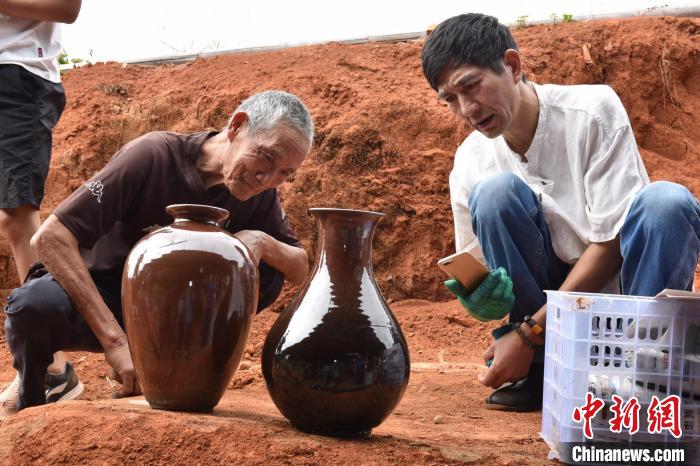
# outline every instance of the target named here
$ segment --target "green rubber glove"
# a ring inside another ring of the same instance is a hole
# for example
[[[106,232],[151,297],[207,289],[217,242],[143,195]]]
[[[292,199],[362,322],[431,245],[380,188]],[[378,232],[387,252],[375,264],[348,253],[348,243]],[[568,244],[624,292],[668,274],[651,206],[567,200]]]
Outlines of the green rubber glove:
[[[503,267],[497,269],[492,271],[470,295],[461,283],[453,279],[445,280],[445,285],[450,292],[454,294],[471,315],[482,321],[498,320],[503,318],[510,312],[515,300],[512,281]]]

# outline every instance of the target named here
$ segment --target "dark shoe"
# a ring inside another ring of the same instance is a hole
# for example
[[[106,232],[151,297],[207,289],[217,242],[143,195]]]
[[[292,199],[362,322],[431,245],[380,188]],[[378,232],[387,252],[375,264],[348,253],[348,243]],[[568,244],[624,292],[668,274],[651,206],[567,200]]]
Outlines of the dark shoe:
[[[84,389],[83,385],[79,380],[71,364],[66,362],[66,368],[63,374],[58,375],[49,373],[46,376],[46,402],[51,403],[61,401],[76,399],[81,395]]]
[[[543,389],[544,363],[533,363],[527,376],[515,383],[500,388],[491,393],[486,399],[487,409],[520,412],[525,412],[538,411],[542,408]]]

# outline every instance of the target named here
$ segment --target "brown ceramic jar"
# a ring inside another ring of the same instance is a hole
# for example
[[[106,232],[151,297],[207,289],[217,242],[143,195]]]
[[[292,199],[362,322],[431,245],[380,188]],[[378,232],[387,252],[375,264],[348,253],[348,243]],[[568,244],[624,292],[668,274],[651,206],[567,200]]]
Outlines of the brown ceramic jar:
[[[374,278],[371,261],[372,239],[376,225],[383,215],[375,212],[340,209],[315,209],[309,209],[318,221],[319,238],[313,270],[299,294],[281,314],[267,335],[262,354],[262,369],[271,398],[282,413],[297,428],[304,431],[335,436],[366,436],[389,415],[401,398],[408,383],[410,368],[408,348],[398,323],[383,298]]]
[[[134,247],[127,258],[122,279],[122,304],[127,336],[137,376],[146,399],[153,408],[190,411],[210,411],[218,403],[240,362],[257,305],[258,293],[258,272],[247,249],[241,242],[217,225],[229,216],[226,210],[207,205],[169,205],[166,210],[176,220],[170,225],[159,229],[142,238]]]

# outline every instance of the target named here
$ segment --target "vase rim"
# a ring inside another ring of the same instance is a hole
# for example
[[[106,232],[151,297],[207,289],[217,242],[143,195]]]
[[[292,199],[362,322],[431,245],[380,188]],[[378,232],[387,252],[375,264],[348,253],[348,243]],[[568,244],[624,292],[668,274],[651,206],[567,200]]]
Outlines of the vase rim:
[[[213,222],[219,224],[228,218],[230,214],[228,210],[214,206],[198,204],[173,204],[167,206],[165,211],[175,219],[182,218],[188,220],[209,222]]]
[[[316,212],[323,213],[335,213],[333,212],[342,213],[346,213],[367,214],[381,218],[385,216],[386,214],[380,212],[364,210],[352,209],[341,208],[323,207],[314,207],[308,209],[308,213],[312,214]]]

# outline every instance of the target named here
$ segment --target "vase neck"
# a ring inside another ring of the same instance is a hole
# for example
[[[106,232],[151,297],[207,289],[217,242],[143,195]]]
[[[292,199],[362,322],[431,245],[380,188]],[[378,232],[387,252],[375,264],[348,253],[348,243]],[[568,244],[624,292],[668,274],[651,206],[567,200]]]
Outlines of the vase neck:
[[[316,257],[317,267],[322,262],[329,267],[341,267],[354,268],[358,266],[371,269],[371,263],[372,241],[375,229],[383,214],[374,212],[339,209],[310,209],[310,211],[317,219],[319,231],[318,249]]]
[[[193,204],[174,204],[166,207],[166,212],[174,218],[174,223],[189,221],[212,224],[218,226],[229,217],[229,213],[227,210],[213,206]]]

